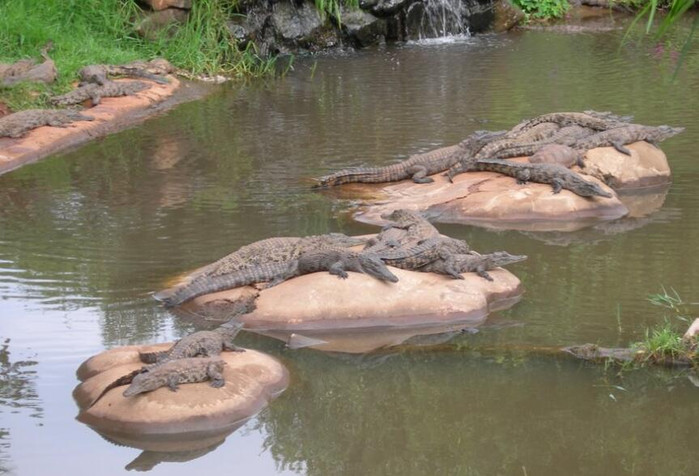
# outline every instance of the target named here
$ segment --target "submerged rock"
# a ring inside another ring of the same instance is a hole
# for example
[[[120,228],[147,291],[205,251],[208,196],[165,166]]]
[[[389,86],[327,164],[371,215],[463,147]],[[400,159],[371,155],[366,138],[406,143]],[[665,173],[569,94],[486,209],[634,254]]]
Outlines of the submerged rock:
[[[282,364],[272,357],[250,349],[245,352],[225,352],[220,356],[226,363],[223,373],[225,384],[222,388],[214,388],[207,382],[180,385],[176,393],[165,387],[129,398],[123,396],[124,386],[114,388],[108,392],[92,406],[88,407],[110,383],[142,366],[138,358],[138,350],[149,351],[165,348],[172,344],[164,344],[159,346],[138,347],[134,346],[110,350],[89,359],[78,369],[78,375],[87,379],[74,389],[73,395],[81,410],[78,419],[102,434],[118,441],[128,441],[131,446],[153,449],[157,448],[138,445],[139,441],[151,441],[167,435],[171,438],[195,434],[215,440],[239,427],[241,423],[260,411],[270,400],[282,392],[288,384],[288,372]]]

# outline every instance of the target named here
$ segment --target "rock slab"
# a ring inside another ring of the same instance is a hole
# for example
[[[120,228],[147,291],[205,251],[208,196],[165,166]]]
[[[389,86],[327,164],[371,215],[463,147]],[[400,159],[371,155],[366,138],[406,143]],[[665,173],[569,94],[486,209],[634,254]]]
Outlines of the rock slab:
[[[127,398],[122,395],[125,386],[114,388],[106,394],[92,407],[88,407],[108,384],[142,366],[138,358],[138,350],[149,352],[170,347],[171,343],[158,346],[126,347],[110,350],[89,359],[78,369],[78,375],[85,380],[74,389],[73,395],[81,410],[78,419],[102,434],[118,440],[131,438],[136,439],[149,438],[198,436],[207,437],[228,433],[238,427],[240,423],[258,412],[273,398],[282,392],[288,384],[288,372],[282,364],[271,356],[252,350],[241,352],[223,352],[222,357],[226,364],[223,374],[226,382],[223,388],[213,388],[206,382],[181,385],[176,393],[164,388]]]

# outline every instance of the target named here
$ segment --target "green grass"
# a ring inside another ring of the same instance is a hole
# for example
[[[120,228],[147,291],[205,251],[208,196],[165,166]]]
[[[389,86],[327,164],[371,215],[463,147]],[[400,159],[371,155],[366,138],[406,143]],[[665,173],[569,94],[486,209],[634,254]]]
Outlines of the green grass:
[[[49,87],[34,85],[0,89],[0,99],[13,110],[45,106],[48,96],[66,92],[77,78],[77,71],[85,65],[99,63],[119,64],[138,59],[166,58],[177,67],[195,74],[224,74],[235,77],[266,75],[274,70],[274,62],[260,59],[252,46],[241,52],[226,27],[226,22],[233,14],[238,0],[194,0],[189,22],[170,32],[163,32],[151,42],[136,35],[134,27],[140,9],[134,0],[13,0],[0,3],[0,62],[12,62],[24,58],[39,58],[40,49],[51,39],[55,47],[49,54],[56,63],[59,75],[58,81]]]
[[[669,322],[665,322],[662,326],[646,330],[645,337],[643,341],[636,343],[633,347],[645,352],[644,358],[646,361],[657,360],[664,358],[669,358],[676,359],[687,355],[689,351],[688,345],[682,339],[682,335],[673,329],[673,327]]]

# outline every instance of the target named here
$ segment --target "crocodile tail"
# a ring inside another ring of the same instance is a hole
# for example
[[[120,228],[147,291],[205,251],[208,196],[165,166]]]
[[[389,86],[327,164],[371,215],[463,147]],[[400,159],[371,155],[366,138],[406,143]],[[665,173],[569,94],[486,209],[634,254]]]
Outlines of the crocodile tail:
[[[288,267],[288,263],[276,263],[269,265],[264,265],[238,271],[218,276],[205,276],[195,280],[185,286],[178,289],[170,295],[161,299],[165,307],[173,307],[200,296],[207,294],[243,286],[255,283],[273,281],[281,278],[285,279],[290,276],[287,275]]]
[[[131,372],[117,379],[105,387],[105,388],[95,400],[90,404],[88,408],[90,408],[96,404],[103,396],[111,390],[117,387],[131,384],[135,376],[146,371],[144,367],[142,367]]]
[[[159,362],[165,359],[169,355],[169,351],[160,351],[156,352],[139,352],[139,358],[141,362],[148,364],[154,364]]]
[[[349,183],[378,183],[388,181],[383,177],[381,168],[361,168],[357,169],[350,169],[344,170],[328,175],[316,179],[317,183],[312,188],[327,188]]]

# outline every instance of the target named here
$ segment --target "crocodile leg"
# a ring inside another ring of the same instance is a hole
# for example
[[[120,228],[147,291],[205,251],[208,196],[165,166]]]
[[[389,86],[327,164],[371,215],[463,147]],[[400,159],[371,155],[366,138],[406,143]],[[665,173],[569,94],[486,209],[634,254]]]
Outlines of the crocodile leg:
[[[176,392],[178,389],[178,379],[177,375],[173,374],[174,375],[170,375],[167,379],[167,386],[171,391]]]
[[[555,178],[552,180],[553,194],[558,194],[563,188],[563,182],[560,178]]]
[[[418,165],[411,167],[408,171],[409,174],[412,174],[412,179],[414,183],[431,183],[435,180],[427,176],[427,169],[423,166]]]
[[[215,388],[219,388],[225,386],[225,381],[221,372],[217,368],[216,363],[211,363],[207,369],[207,373],[211,381],[211,386]]]
[[[486,269],[486,265],[484,264],[480,264],[475,271],[477,275],[489,281],[494,281],[494,280],[489,274]]]
[[[235,352],[245,352],[245,349],[239,347],[231,342],[232,343],[227,342],[223,342],[223,350]]]
[[[341,279],[347,279],[349,274],[345,271],[343,263],[339,261],[330,266],[328,270],[330,274],[335,275],[336,275]]]
[[[626,155],[631,156],[631,153],[629,149],[625,147],[623,143],[617,142],[613,142],[612,145],[616,150]]]
[[[516,174],[516,178],[517,184],[521,184],[519,185],[525,184],[530,180],[531,176],[531,174],[529,170],[525,169],[523,170],[518,170]]]

